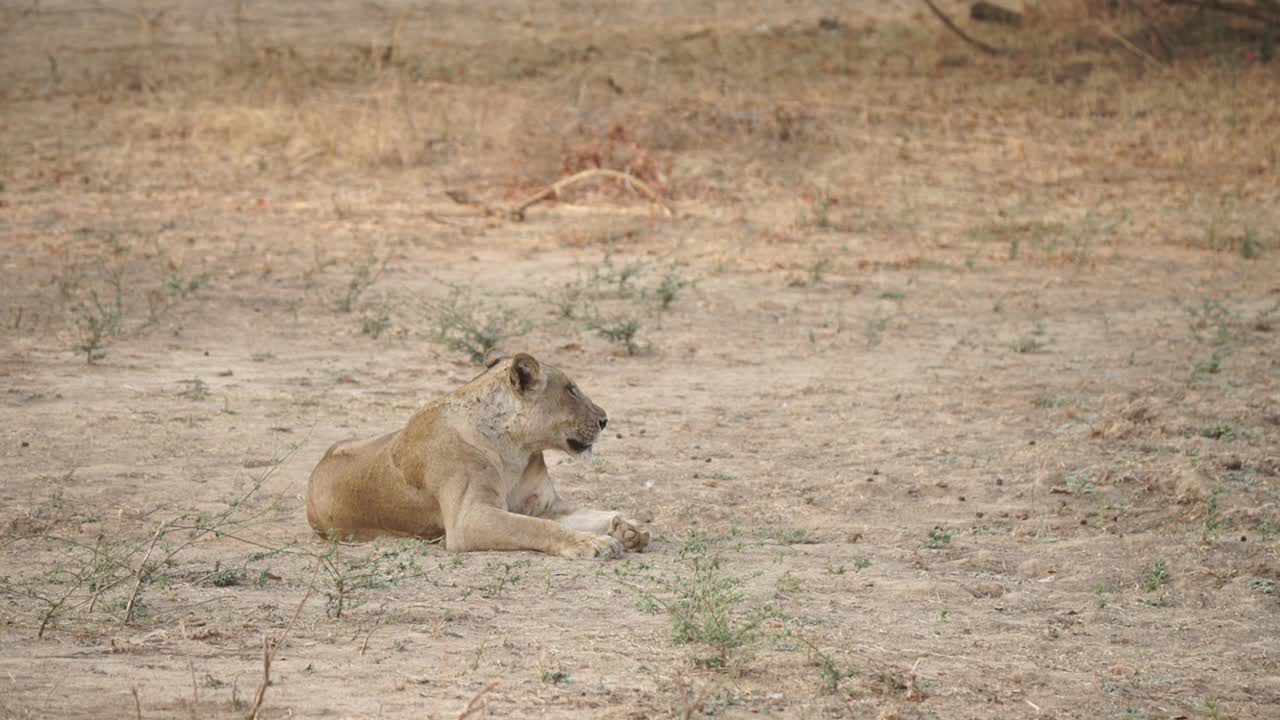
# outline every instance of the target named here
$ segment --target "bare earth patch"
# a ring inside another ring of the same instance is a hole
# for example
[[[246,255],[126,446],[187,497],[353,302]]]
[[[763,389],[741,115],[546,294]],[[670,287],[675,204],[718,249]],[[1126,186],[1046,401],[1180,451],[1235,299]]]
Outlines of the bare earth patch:
[[[214,7],[175,2],[161,13],[53,3],[5,11],[0,192],[0,717],[245,717],[369,717],[972,717],[1265,718],[1280,702],[1280,169],[1275,66],[1229,58],[1183,68],[1095,42],[1039,54],[1025,34],[979,28],[1016,52],[978,58],[904,2],[867,14],[810,2],[725,8],[713,3],[474,5],[248,3]],[[530,352],[573,375],[610,416],[592,464],[549,456],[550,470],[573,500],[650,522],[654,544],[620,562],[575,562],[528,553],[451,554],[422,540],[328,545],[307,528],[302,499],[309,470],[333,441],[395,429],[422,403],[468,380],[490,344]],[[621,181],[597,178],[527,210],[524,223],[500,215],[557,178],[595,166],[631,173],[676,208],[673,218]]]

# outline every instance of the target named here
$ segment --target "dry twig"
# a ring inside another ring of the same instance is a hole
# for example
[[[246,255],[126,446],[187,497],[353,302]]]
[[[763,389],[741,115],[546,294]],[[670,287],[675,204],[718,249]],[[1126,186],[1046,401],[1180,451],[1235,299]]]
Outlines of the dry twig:
[[[464,720],[485,708],[487,704],[481,701],[483,697],[497,687],[498,683],[495,680],[487,685],[474,695],[462,712],[457,716],[457,720]]]
[[[289,635],[306,603],[312,595],[319,572],[319,565],[317,564],[311,583],[306,593],[298,605],[290,621],[278,641],[272,642],[271,635],[263,635],[263,676],[255,694],[254,700],[246,716],[247,720],[255,720],[265,698],[266,690],[270,683],[270,666],[275,653],[282,646]]]
[[[527,208],[545,200],[558,197],[562,191],[573,185],[585,180],[597,177],[605,177],[617,179],[630,187],[638,190],[653,202],[661,207],[667,216],[675,216],[675,210],[661,199],[654,189],[636,177],[623,172],[600,168],[592,168],[563,178],[528,198],[509,213],[512,218],[523,222]]]
[[[137,581],[126,606],[124,619],[122,624],[129,624],[132,619],[139,591],[147,576],[147,563],[158,539],[163,533],[169,523],[165,521],[160,524],[152,538],[137,571]]]
[[[932,0],[922,0],[939,20],[949,29],[968,44],[988,54],[995,55],[1002,55],[1006,53],[1004,49],[997,48],[970,36],[963,31],[946,15],[936,6]]]

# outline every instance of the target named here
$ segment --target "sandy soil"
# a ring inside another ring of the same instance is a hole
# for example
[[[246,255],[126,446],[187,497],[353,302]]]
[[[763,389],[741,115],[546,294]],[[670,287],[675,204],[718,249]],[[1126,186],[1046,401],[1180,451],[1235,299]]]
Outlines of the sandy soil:
[[[0,230],[0,717],[244,717],[262,681],[264,638],[278,643],[259,717],[494,717],[1267,718],[1280,706],[1280,179],[1273,65],[1225,64],[1155,70],[1127,51],[1078,44],[1074,55],[979,59],[900,2],[834,16],[828,3],[628,3],[594,8],[559,0],[512,11],[503,4],[276,4],[274,10],[181,4],[153,14],[51,3],[25,15],[6,9]],[[567,370],[610,415],[594,464],[550,458],[565,495],[648,521],[656,538],[648,552],[610,563],[574,562],[526,553],[451,554],[420,540],[331,547],[309,533],[302,504],[308,472],[332,441],[394,429],[419,406],[476,374],[467,353],[446,341],[471,328]],[[530,209],[525,223],[481,211],[512,206],[542,183],[596,163],[637,173],[677,208],[670,219],[627,188],[597,182]]]

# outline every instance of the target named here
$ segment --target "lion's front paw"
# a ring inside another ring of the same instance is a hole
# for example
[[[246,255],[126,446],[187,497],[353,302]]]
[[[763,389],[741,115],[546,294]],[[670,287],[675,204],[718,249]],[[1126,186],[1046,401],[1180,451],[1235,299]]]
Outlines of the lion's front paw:
[[[639,551],[646,547],[650,540],[650,534],[648,530],[629,520],[617,515],[612,519],[607,533],[620,542],[627,551]]]
[[[598,558],[607,560],[620,557],[624,551],[623,544],[613,537],[606,535],[585,535],[562,552],[562,556],[574,559],[583,559]]]

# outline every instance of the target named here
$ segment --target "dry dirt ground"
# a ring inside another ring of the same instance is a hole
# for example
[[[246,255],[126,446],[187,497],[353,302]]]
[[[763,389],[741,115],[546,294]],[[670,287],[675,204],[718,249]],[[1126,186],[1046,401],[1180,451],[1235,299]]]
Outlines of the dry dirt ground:
[[[0,159],[0,717],[244,717],[259,699],[259,717],[485,717],[1276,718],[1280,701],[1280,113],[1278,67],[1231,48],[1171,63],[1121,36],[1129,17],[1055,36],[1050,5],[1022,33],[976,28],[1012,54],[981,58],[908,4],[589,2],[195,4],[11,4],[4,9]],[[425,541],[329,546],[308,531],[302,501],[309,470],[332,441],[394,429],[420,405],[475,375],[468,350],[496,340],[566,369],[610,414],[595,464],[551,458],[564,493],[589,506],[619,509],[652,524],[650,551],[605,564],[523,553],[452,555]],[[676,208],[671,218],[619,183],[590,180],[514,222],[498,213],[562,174],[596,166],[631,171]],[[264,641],[275,647],[262,698]]]

